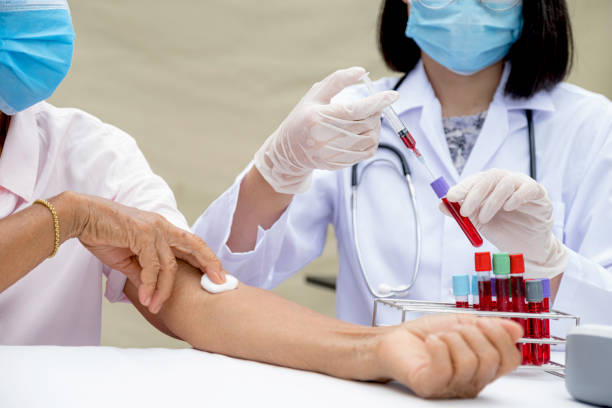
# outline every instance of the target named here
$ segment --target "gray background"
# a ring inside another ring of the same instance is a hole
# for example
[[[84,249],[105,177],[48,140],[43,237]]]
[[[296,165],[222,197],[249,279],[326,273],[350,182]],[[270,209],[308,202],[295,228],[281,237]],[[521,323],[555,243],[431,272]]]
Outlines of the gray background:
[[[374,78],[389,74],[377,53],[376,30],[379,1],[369,0],[277,0],[255,1],[221,0],[145,0],[79,0],[70,2],[77,37],[73,68],[51,100],[55,105],[81,108],[123,129],[135,137],[154,170],[167,180],[174,191],[180,208],[192,223],[211,202],[228,187],[256,150],[312,84],[337,68],[359,65],[366,67]],[[612,97],[612,55],[610,51],[612,0],[570,0],[576,44],[576,65],[568,81]],[[128,304],[110,304],[104,301],[102,344],[129,347],[183,347],[187,345],[157,332]],[[329,315],[334,315],[334,293],[304,285],[302,271],[276,289],[282,295]],[[307,267],[306,271],[332,275],[336,272],[335,240],[330,239],[323,256]]]

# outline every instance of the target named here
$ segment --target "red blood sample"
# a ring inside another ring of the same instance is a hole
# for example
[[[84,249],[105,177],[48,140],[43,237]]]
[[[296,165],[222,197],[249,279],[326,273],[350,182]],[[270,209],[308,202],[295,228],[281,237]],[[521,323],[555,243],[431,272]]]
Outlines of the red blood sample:
[[[456,301],[456,307],[459,308],[469,308],[469,302],[467,301]]]
[[[497,304],[497,310],[505,312],[511,311],[510,298],[510,281],[509,277],[510,271],[510,261],[508,253],[497,253],[493,255],[493,272],[495,276],[495,289]]]
[[[510,269],[511,267],[510,281],[512,301],[512,311],[515,312],[523,313],[527,311],[525,300],[525,284],[523,279],[524,267],[524,260],[522,254],[510,254]],[[519,344],[518,346],[523,358],[523,364],[527,364],[529,360],[529,344]],[[521,325],[525,334],[527,333],[527,323],[526,319],[520,318],[513,318],[514,321]]]
[[[460,215],[460,204],[456,202],[451,202],[447,200],[446,195],[450,187],[443,177],[440,177],[430,184],[435,193],[442,201],[470,242],[475,247],[480,247],[483,243],[482,238],[469,219]]]
[[[542,279],[543,292],[542,309],[543,312],[550,312],[550,279]],[[543,319],[543,334],[544,338],[550,338],[550,319]],[[552,345],[548,344],[543,345],[543,349],[544,363],[550,362],[550,349]]]
[[[542,313],[542,283],[538,280],[527,280],[526,287],[527,308],[529,313]],[[535,318],[528,318],[528,332],[527,337],[530,338],[539,339],[543,338],[543,323],[541,319]],[[533,365],[542,365],[544,361],[543,348],[541,344],[530,344],[530,351],[529,362]]]
[[[491,287],[491,282],[490,278],[485,280],[481,280],[480,277],[481,274],[479,273],[478,287],[479,295],[479,306],[480,310],[486,311],[490,311],[495,310],[492,308],[491,295],[492,290]]]
[[[543,363],[549,363],[550,359],[551,345],[549,344],[543,344]],[[543,319],[543,338],[550,338],[550,319]],[[550,312],[549,298],[543,298],[542,305],[542,312]]]
[[[491,307],[491,292],[492,292],[490,275],[491,267],[491,257],[489,252],[477,252],[475,255],[475,269],[478,282],[478,290],[479,306],[480,310],[488,311],[493,310]]]
[[[406,130],[401,130],[398,134],[400,138],[406,147],[413,151],[414,153],[417,157],[421,157],[421,153],[419,151],[416,147],[416,142],[410,133]]]
[[[471,221],[466,217],[461,216],[460,211],[460,205],[456,202],[452,202],[448,201],[446,197],[443,197],[442,200],[446,207],[449,211],[470,242],[474,247],[480,247],[483,243],[483,239],[475,228]]]
[[[511,307],[509,295],[510,295],[510,279],[507,277],[501,277],[497,276],[495,281],[496,283],[497,311],[511,311]]]
[[[492,295],[491,302],[491,309],[489,310],[497,311],[496,283],[496,279],[495,277],[491,277],[491,291]]]

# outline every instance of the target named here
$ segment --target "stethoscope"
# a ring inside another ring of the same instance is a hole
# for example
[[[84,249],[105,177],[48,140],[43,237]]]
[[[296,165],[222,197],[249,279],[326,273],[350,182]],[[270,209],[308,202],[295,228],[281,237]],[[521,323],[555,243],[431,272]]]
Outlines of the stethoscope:
[[[404,154],[397,147],[380,142],[378,149],[392,153],[399,161],[409,194],[412,206],[415,229],[416,246],[414,266],[411,281],[407,284],[399,285],[394,287],[385,283],[379,284],[378,290],[374,289],[366,273],[359,241],[357,222],[358,217],[357,196],[359,182],[358,169],[359,162],[351,167],[351,205],[352,215],[351,219],[358,264],[360,271],[368,289],[374,297],[381,298],[404,295],[415,285],[420,269],[420,264],[422,240],[421,229],[416,201],[416,192],[412,181],[410,168]],[[529,145],[530,167],[530,176],[535,180],[537,175],[536,170],[536,159],[535,134],[532,110],[526,109],[525,113],[527,121]],[[395,163],[389,158],[382,157],[370,161],[362,166],[361,173],[362,178],[367,169],[375,163],[386,162],[396,168]],[[398,81],[393,90],[397,91],[407,76],[407,73]]]

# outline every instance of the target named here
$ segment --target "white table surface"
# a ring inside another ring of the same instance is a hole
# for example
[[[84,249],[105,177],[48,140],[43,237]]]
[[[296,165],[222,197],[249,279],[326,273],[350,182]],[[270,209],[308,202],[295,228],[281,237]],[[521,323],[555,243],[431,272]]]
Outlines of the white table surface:
[[[420,399],[398,384],[385,385],[341,380],[323,375],[284,368],[187,349],[178,350],[162,349],[123,349],[104,347],[0,346],[0,408],[57,407],[127,407],[164,408],[205,406],[328,407],[384,407],[388,406],[415,407],[445,406],[464,407],[494,406],[499,407],[556,407],[585,406],[571,399],[565,388],[563,379],[541,372],[517,372],[503,378],[488,386],[476,400],[429,401]]]

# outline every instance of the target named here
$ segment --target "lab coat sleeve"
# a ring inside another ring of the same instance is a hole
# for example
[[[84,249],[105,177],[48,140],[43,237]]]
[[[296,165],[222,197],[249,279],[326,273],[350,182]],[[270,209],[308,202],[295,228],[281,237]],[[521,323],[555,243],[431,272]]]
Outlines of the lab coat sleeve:
[[[590,131],[597,135],[592,146],[594,154],[584,159],[587,164],[566,216],[564,235],[564,243],[569,248],[568,265],[563,275],[554,305],[556,309],[580,316],[582,323],[591,323],[612,325],[612,264],[612,176],[610,172],[612,168],[612,104],[608,101],[604,101],[604,112],[599,112],[598,118],[592,118],[591,123],[598,123]]]
[[[203,239],[218,256],[226,270],[244,283],[268,289],[277,285],[299,270],[321,254],[324,248],[328,228],[333,216],[336,177],[335,173],[326,171],[314,171],[312,188],[306,193],[295,195],[291,203],[278,220],[267,230],[259,227],[255,246],[253,250],[240,253],[232,252],[226,244],[229,237],[237,203],[240,186],[245,173],[251,166],[249,165],[232,186],[212,204],[199,218],[193,226],[193,231]]]

